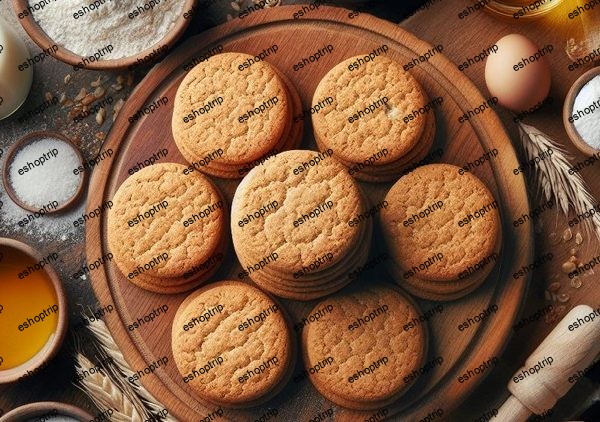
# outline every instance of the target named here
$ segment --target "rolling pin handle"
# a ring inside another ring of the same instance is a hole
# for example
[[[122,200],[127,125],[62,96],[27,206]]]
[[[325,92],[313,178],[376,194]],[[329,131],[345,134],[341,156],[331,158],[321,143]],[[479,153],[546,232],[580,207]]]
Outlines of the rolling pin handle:
[[[547,415],[559,399],[567,393],[574,384],[575,378],[571,376],[582,371],[591,364],[600,351],[600,307],[594,309],[586,305],[580,305],[573,308],[557,325],[541,344],[529,357],[523,366],[513,376],[508,384],[508,388],[512,395],[499,410],[499,420],[513,422],[525,421],[527,417],[523,412],[533,413],[539,415]]]

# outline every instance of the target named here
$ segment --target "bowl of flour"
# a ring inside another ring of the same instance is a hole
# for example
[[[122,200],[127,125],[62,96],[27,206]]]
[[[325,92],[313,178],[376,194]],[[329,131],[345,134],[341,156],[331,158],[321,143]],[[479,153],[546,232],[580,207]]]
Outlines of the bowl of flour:
[[[111,69],[133,69],[154,63],[168,52],[170,48],[181,36],[190,22],[195,0],[13,0],[13,7],[18,18],[24,28],[36,44],[46,53],[73,66],[75,70],[84,69],[104,70]],[[40,54],[31,58],[33,66],[35,60],[41,60]]]
[[[600,153],[600,67],[596,67],[588,71],[577,79],[568,92],[563,108],[563,122],[568,135],[575,146],[583,153],[591,156]]]

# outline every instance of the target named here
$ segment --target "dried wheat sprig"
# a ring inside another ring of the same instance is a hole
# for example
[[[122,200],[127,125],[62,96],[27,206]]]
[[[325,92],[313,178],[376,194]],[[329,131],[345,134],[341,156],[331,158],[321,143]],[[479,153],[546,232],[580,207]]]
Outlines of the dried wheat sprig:
[[[106,325],[102,320],[98,319],[89,322],[88,328],[103,350],[105,354],[112,358],[112,361],[125,378],[133,377],[134,373],[130,368],[118,346],[117,346]],[[165,408],[142,384],[130,383],[132,387],[153,414],[155,415],[160,412]],[[169,414],[163,420],[167,422],[177,422],[177,420]]]
[[[112,409],[113,413],[111,417],[111,422],[143,422],[143,419],[130,397],[126,396],[123,392],[108,375],[104,371],[88,375],[79,382],[80,384],[75,384],[77,388],[81,389],[94,403],[102,412],[106,412]],[[82,371],[86,368],[91,368],[96,366],[88,359],[84,355],[77,351],[75,356],[76,360],[76,369]]]
[[[589,191],[585,182],[578,173],[568,174],[572,166],[569,160],[573,158],[553,139],[534,127],[523,123],[519,123],[519,129],[522,145],[528,160],[532,160],[549,150],[553,151],[552,158],[547,160],[540,160],[533,176],[536,183],[547,201],[553,200],[565,216],[569,217],[569,210],[572,209],[578,216],[585,213],[597,206],[598,202]],[[591,217],[583,220],[582,225],[587,234],[594,234],[600,241],[600,213],[594,213]]]
[[[149,420],[152,416],[151,411],[143,399],[139,395],[133,385],[127,382],[128,379],[123,376],[123,375],[115,364],[112,358],[102,347],[97,344],[95,345],[98,352],[97,358],[99,362],[110,362],[111,364],[106,365],[107,374],[125,395],[130,398],[136,407],[139,413],[145,420]]]

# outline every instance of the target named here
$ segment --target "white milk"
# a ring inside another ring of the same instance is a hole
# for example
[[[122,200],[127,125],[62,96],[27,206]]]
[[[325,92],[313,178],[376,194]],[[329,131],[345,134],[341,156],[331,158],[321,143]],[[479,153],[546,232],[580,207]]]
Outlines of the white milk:
[[[31,65],[24,69],[19,71],[19,65],[23,64],[30,56],[25,44],[14,31],[4,20],[0,19],[0,121],[14,113],[24,102],[31,88],[33,77],[33,70]]]

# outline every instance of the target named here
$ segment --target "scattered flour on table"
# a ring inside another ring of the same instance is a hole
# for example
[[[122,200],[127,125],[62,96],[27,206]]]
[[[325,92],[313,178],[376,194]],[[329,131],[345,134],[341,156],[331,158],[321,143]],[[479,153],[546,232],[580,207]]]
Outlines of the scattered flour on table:
[[[175,25],[178,19],[182,17],[185,0],[50,0],[42,9],[33,11],[33,17],[53,41],[80,56],[91,56],[106,47],[112,45],[112,51],[103,55],[102,60],[123,58],[135,55],[160,42]],[[40,0],[29,0],[29,6],[34,7]]]
[[[54,214],[48,214],[35,218],[30,218],[32,213],[21,208],[12,201],[3,190],[0,194],[0,201],[2,204],[0,211],[0,236],[16,237],[23,236],[27,238],[31,243],[40,242],[46,243],[57,241],[76,240],[83,237],[84,230],[83,227],[75,227],[72,222],[80,217],[85,211],[85,199],[81,198],[77,204],[65,211]]]

